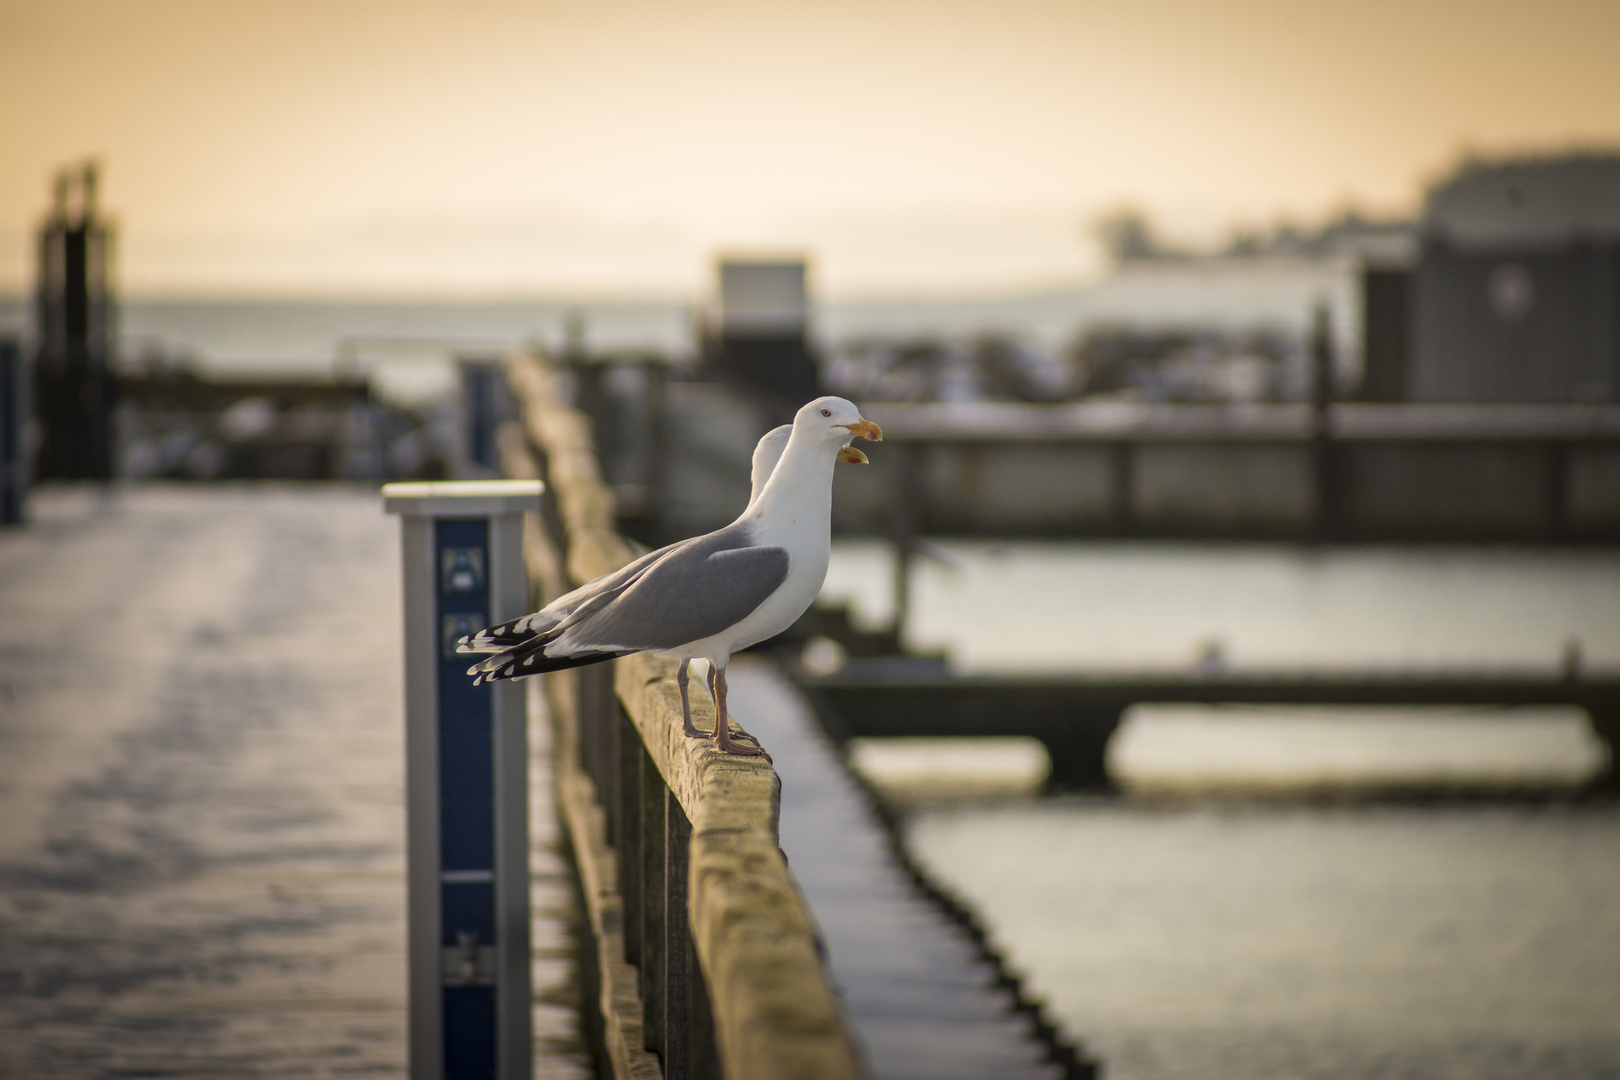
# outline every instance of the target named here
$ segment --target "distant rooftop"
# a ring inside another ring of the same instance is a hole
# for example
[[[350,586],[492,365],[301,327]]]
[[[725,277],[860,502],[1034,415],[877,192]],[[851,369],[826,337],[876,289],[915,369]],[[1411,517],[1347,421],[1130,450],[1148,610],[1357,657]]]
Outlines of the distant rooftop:
[[[806,260],[801,258],[758,259],[722,258],[718,264],[719,285],[719,319],[722,331],[743,333],[802,332],[808,320],[809,301],[806,280]]]
[[[1423,221],[1428,229],[1463,245],[1515,243],[1556,244],[1581,239],[1620,239],[1620,152],[1602,153],[1592,152],[1549,157],[1529,157],[1468,162],[1458,172],[1429,191]]]

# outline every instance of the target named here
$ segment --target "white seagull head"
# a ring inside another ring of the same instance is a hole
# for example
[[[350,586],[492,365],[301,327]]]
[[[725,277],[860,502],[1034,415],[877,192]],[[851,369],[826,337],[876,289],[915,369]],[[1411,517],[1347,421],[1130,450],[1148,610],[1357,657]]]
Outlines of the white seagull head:
[[[833,396],[826,396],[811,401],[797,412],[793,423],[794,432],[819,444],[824,442],[830,450],[838,451],[844,448],[853,435],[872,441],[882,441],[882,432],[878,425],[862,417],[857,407],[846,399]]]

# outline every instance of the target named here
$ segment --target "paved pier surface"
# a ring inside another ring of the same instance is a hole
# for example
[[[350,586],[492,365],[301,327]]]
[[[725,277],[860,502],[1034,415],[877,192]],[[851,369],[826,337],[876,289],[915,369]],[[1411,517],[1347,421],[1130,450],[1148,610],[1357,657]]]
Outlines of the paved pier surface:
[[[46,488],[32,500],[33,524],[0,532],[0,1077],[351,1077],[403,1075],[405,1062],[402,722],[397,523],[383,515],[374,489],[333,485],[153,486],[116,489]],[[549,799],[536,800],[537,1076],[585,1077],[568,1000],[567,884],[554,851]]]
[[[1030,1038],[1028,1020],[1008,1013],[1009,999],[989,988],[992,970],[978,958],[967,937],[915,891],[889,854],[886,838],[801,695],[773,667],[744,657],[727,667],[732,712],[771,752],[782,781],[781,844],[826,942],[832,973],[875,1080],[1015,1080],[1062,1077],[1060,1067],[1042,1062],[1042,1048]]]

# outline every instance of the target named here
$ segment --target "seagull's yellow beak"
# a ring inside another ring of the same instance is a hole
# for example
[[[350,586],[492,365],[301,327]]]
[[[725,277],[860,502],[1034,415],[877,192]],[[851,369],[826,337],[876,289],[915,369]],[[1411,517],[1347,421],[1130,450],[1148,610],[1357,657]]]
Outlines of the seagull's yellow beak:
[[[882,430],[876,423],[863,418],[855,423],[844,426],[850,430],[853,434],[873,442],[882,441]]]
[[[837,457],[838,461],[851,464],[870,464],[867,456],[860,450],[851,446],[840,447]]]

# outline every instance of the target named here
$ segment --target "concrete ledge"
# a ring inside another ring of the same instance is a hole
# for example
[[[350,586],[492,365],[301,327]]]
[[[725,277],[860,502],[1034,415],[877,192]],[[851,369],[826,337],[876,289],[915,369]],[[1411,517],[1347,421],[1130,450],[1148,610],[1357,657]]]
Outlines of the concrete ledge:
[[[605,839],[603,819],[594,784],[578,765],[578,737],[570,694],[572,680],[548,677],[544,682],[553,729],[554,768],[560,812],[575,858],[592,935],[599,981],[604,1046],[615,1080],[659,1080],[663,1074],[656,1056],[644,1049],[643,1012],[635,968],[625,962],[622,903],[617,890],[616,863]]]
[[[862,1076],[857,1057],[819,953],[815,930],[777,843],[780,781],[766,760],[719,754],[710,743],[683,736],[674,662],[640,654],[615,661],[614,690],[655,765],[692,824],[687,905],[694,949],[708,986],[722,1068],[728,1078],[834,1078]],[[525,542],[530,565],[546,594],[562,589],[555,567],[566,566],[568,579],[580,583],[630,562],[634,551],[613,529],[613,503],[597,466],[587,420],[560,402],[553,372],[539,357],[520,353],[508,360],[508,376],[522,408],[523,430],[502,440],[510,475],[537,476],[541,471],[527,446],[543,453],[556,518],[537,514]],[[624,962],[622,906],[594,786],[579,765],[575,680],[552,676],[546,683],[557,728],[559,798],[578,860],[597,949],[608,1056],[618,1077],[647,1076],[636,972]],[[700,692],[693,703],[695,723],[712,729],[714,709]],[[549,549],[559,533],[567,552],[560,559]]]
[[[652,657],[632,656],[616,661],[615,690],[657,767],[692,822],[689,906],[694,945],[710,989],[718,1043],[727,1075],[746,1077],[858,1077],[855,1055],[817,949],[814,929],[777,843],[780,779],[765,760],[720,754],[708,740],[688,740],[683,734],[674,663]],[[694,701],[694,723],[711,730],[715,715],[711,703]]]
[[[1313,407],[1305,404],[1210,405],[1115,402],[1046,405],[984,402],[957,404],[887,402],[870,404],[867,412],[883,426],[886,442],[986,442],[993,443],[1119,441],[1294,441],[1311,439],[1317,431]],[[1401,441],[1620,440],[1620,405],[1371,404],[1335,402],[1327,417],[1335,438]]]

